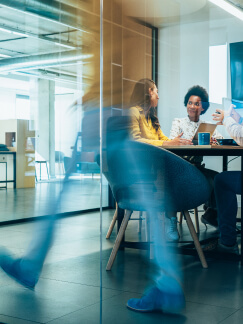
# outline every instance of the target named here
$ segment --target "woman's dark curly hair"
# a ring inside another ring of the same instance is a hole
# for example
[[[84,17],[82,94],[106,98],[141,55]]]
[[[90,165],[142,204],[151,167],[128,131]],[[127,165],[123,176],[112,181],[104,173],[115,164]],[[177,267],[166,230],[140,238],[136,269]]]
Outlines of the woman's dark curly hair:
[[[191,96],[197,96],[201,98],[202,106],[203,110],[201,111],[201,115],[202,115],[206,112],[209,107],[210,103],[209,102],[209,97],[207,91],[202,87],[198,85],[191,87],[188,91],[184,98],[184,105],[187,106],[188,101]]]
[[[130,102],[131,106],[139,106],[144,109],[148,109],[150,105],[150,98],[149,89],[153,90],[155,86],[155,82],[152,80],[146,78],[140,80],[135,84],[132,95],[131,96]],[[157,132],[160,127],[159,121],[156,113],[156,109],[152,106],[149,111],[149,116],[151,119],[152,124],[154,128],[155,128]]]

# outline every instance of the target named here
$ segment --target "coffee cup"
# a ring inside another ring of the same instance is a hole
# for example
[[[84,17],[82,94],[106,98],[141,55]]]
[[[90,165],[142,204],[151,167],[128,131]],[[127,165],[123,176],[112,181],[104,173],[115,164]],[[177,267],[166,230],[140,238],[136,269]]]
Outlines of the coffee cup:
[[[209,145],[210,143],[210,133],[208,132],[199,132],[198,135],[198,145]]]

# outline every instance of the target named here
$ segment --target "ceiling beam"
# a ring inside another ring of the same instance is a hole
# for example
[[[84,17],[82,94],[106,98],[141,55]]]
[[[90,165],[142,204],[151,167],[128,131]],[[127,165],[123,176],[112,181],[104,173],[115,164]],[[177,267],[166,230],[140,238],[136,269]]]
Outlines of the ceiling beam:
[[[56,23],[62,25],[72,28],[74,28],[80,31],[88,33],[92,33],[90,26],[90,22],[92,19],[93,14],[85,10],[78,8],[78,9],[54,0],[43,0],[45,1],[31,0],[26,1],[24,0],[0,0],[0,6],[14,10],[25,14],[37,16],[42,18]]]
[[[66,63],[73,63],[84,62],[92,58],[92,54],[85,54],[80,51],[72,50],[73,51],[68,51],[44,54],[18,57],[16,58],[12,58],[2,59],[0,62],[0,73],[6,73],[16,71],[20,71],[40,68],[54,66],[61,66]]]

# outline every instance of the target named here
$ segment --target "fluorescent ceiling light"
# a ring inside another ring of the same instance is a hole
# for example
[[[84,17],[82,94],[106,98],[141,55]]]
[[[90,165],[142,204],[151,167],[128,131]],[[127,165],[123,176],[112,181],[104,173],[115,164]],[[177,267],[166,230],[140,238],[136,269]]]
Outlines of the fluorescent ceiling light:
[[[238,8],[235,6],[224,0],[209,0],[209,1],[218,6],[224,10],[228,12],[241,20],[243,20],[243,11]]]
[[[0,57],[7,58],[11,57],[11,56],[3,54],[0,54]]]
[[[4,28],[0,28],[0,31],[3,31],[9,33],[13,33],[11,31]]]
[[[24,33],[18,32],[11,29],[1,28],[0,27],[0,31],[2,31],[8,33],[14,34],[26,37],[28,37],[28,35]]]
[[[24,36],[25,37],[30,37],[26,34],[22,33],[13,31],[12,33],[16,35]]]
[[[66,51],[62,54],[63,53],[55,53],[49,54],[51,53],[40,55],[26,56],[15,58],[6,58],[4,61],[0,62],[5,64],[0,64],[0,74],[4,73],[8,73],[14,71],[19,71],[28,70],[47,67],[58,66],[62,66],[66,63],[74,63],[85,60],[89,59],[94,56],[91,54],[83,54],[78,52],[74,50],[75,51]]]
[[[46,41],[51,42],[59,46],[61,46],[70,49],[76,49],[76,47],[65,43],[57,42],[56,39],[52,39],[44,36],[38,35],[32,34],[34,33],[27,32],[27,33],[19,31],[15,28],[9,27],[4,28],[0,27],[0,31],[1,31],[17,35],[24,37],[30,37],[43,40]]]
[[[76,47],[70,45],[62,44],[64,43],[55,42],[55,44],[66,48],[72,49],[76,49]]]

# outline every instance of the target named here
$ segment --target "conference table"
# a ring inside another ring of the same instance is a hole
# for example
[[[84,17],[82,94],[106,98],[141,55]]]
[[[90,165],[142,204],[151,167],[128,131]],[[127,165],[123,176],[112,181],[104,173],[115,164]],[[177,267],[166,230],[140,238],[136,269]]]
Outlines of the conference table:
[[[243,147],[237,146],[215,145],[188,145],[186,146],[167,146],[163,148],[179,156],[217,156],[222,157],[222,169],[216,171],[227,171],[228,161],[228,157],[234,157],[238,156],[241,160],[240,166],[241,176],[241,183],[243,189]],[[211,252],[205,252],[206,257],[209,256],[226,259],[240,261],[243,265],[243,255],[242,251],[239,256],[235,255],[228,255],[224,254],[220,255],[219,253]],[[141,242],[137,243],[131,242],[127,242],[124,238],[121,244],[121,250],[125,247],[137,248],[148,249],[146,242]],[[183,254],[196,255],[196,252],[192,243],[188,243],[187,247],[183,247],[179,249]],[[124,214],[123,210],[119,208],[118,211],[118,232],[120,227]],[[241,218],[240,220],[242,230],[243,228],[243,195],[241,195]],[[240,231],[241,242],[243,242],[243,231]],[[203,243],[213,239],[212,237],[208,239],[200,242]]]
[[[243,189],[243,147],[238,146],[216,145],[189,145],[187,146],[167,146],[166,149],[175,154],[179,156],[217,156],[222,157],[222,170],[216,170],[220,172],[223,171],[227,171],[228,167],[228,157],[236,157],[236,156],[240,157],[241,162],[240,163],[241,179],[241,186]],[[242,251],[239,256],[235,255],[227,255],[223,254],[221,257],[218,253],[209,252],[204,253],[209,256],[211,255],[215,257],[241,261],[241,264],[243,264],[243,255]],[[241,195],[241,216],[240,221],[241,225],[241,229],[243,229],[243,195]],[[243,231],[240,231],[241,242],[243,242]],[[203,243],[205,242],[200,242]],[[195,253],[190,253],[193,254]]]

